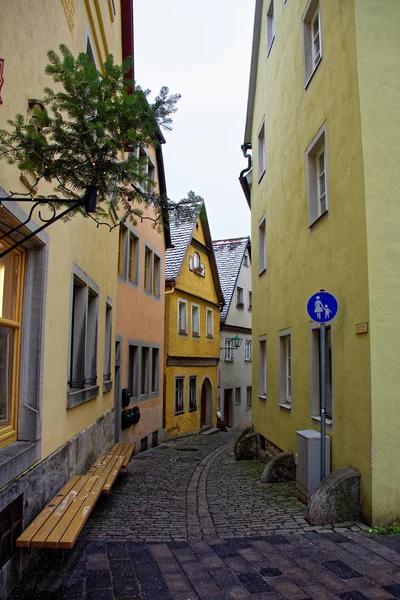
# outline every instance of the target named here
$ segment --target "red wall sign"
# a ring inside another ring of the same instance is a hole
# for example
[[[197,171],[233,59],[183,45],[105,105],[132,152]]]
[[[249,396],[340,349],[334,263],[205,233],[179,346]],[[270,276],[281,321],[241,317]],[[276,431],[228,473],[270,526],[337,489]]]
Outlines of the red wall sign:
[[[0,58],[0,106],[3,102],[1,96],[1,92],[4,81],[3,77],[4,63],[4,59]]]

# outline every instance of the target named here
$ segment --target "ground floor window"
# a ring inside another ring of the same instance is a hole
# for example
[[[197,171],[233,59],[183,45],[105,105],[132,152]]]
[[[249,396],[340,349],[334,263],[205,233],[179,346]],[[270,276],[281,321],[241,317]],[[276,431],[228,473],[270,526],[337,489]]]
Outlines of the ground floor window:
[[[175,378],[175,390],[174,395],[175,403],[174,401],[175,407],[175,415],[184,414],[184,384],[185,376],[179,376]]]
[[[196,411],[197,409],[197,376],[190,376],[189,379],[189,411]]]
[[[246,391],[246,409],[251,409],[252,405],[252,386],[247,386]]]

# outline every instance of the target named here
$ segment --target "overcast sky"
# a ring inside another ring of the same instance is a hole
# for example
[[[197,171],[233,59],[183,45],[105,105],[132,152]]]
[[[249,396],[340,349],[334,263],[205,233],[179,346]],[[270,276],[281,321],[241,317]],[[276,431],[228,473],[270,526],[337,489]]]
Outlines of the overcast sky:
[[[151,89],[155,95],[163,85],[168,86],[171,93],[182,94],[171,132],[163,132],[167,142],[163,147],[168,197],[176,201],[186,196],[190,189],[205,199],[211,233],[214,240],[250,235],[250,212],[238,180],[239,172],[248,165],[239,148],[243,142],[248,88],[255,0],[134,0],[135,34],[135,79],[141,87]]]

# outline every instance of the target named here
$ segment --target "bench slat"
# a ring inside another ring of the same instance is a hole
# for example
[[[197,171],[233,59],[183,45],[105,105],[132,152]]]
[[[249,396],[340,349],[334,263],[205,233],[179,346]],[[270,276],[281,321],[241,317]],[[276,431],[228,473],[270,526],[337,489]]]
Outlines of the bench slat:
[[[115,461],[113,465],[111,470],[110,470],[106,480],[102,491],[107,494],[109,493],[111,488],[114,483],[117,476],[122,467],[124,459],[124,457],[122,456],[118,456]]]
[[[127,467],[134,451],[135,447],[135,445],[133,444],[128,444],[129,448],[127,450],[124,461],[122,466],[125,468]]]
[[[68,481],[30,524],[19,537],[16,542],[16,547],[29,547],[31,540],[44,525],[50,516],[61,503],[65,497],[77,483],[80,479],[80,476],[73,476]]]
[[[44,546],[46,548],[58,548],[60,540],[68,528],[70,526],[81,507],[85,502],[95,484],[100,480],[101,488],[104,484],[104,479],[95,475],[89,477],[72,504],[68,508],[64,513],[62,517],[46,539]],[[86,519],[89,515],[87,513]],[[98,494],[96,498],[97,501]]]
[[[95,483],[87,496],[82,503],[75,517],[62,536],[58,544],[58,548],[63,549],[69,549],[73,547],[98,498],[102,491],[104,486],[104,477],[98,477]]]

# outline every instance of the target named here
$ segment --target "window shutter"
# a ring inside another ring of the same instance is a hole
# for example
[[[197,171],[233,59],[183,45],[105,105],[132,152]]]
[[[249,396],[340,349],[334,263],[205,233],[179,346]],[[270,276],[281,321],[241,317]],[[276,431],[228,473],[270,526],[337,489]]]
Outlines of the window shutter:
[[[192,272],[193,270],[193,257],[191,256],[189,256],[189,268]]]
[[[205,276],[205,265],[203,262],[201,265],[201,274],[204,278]]]

